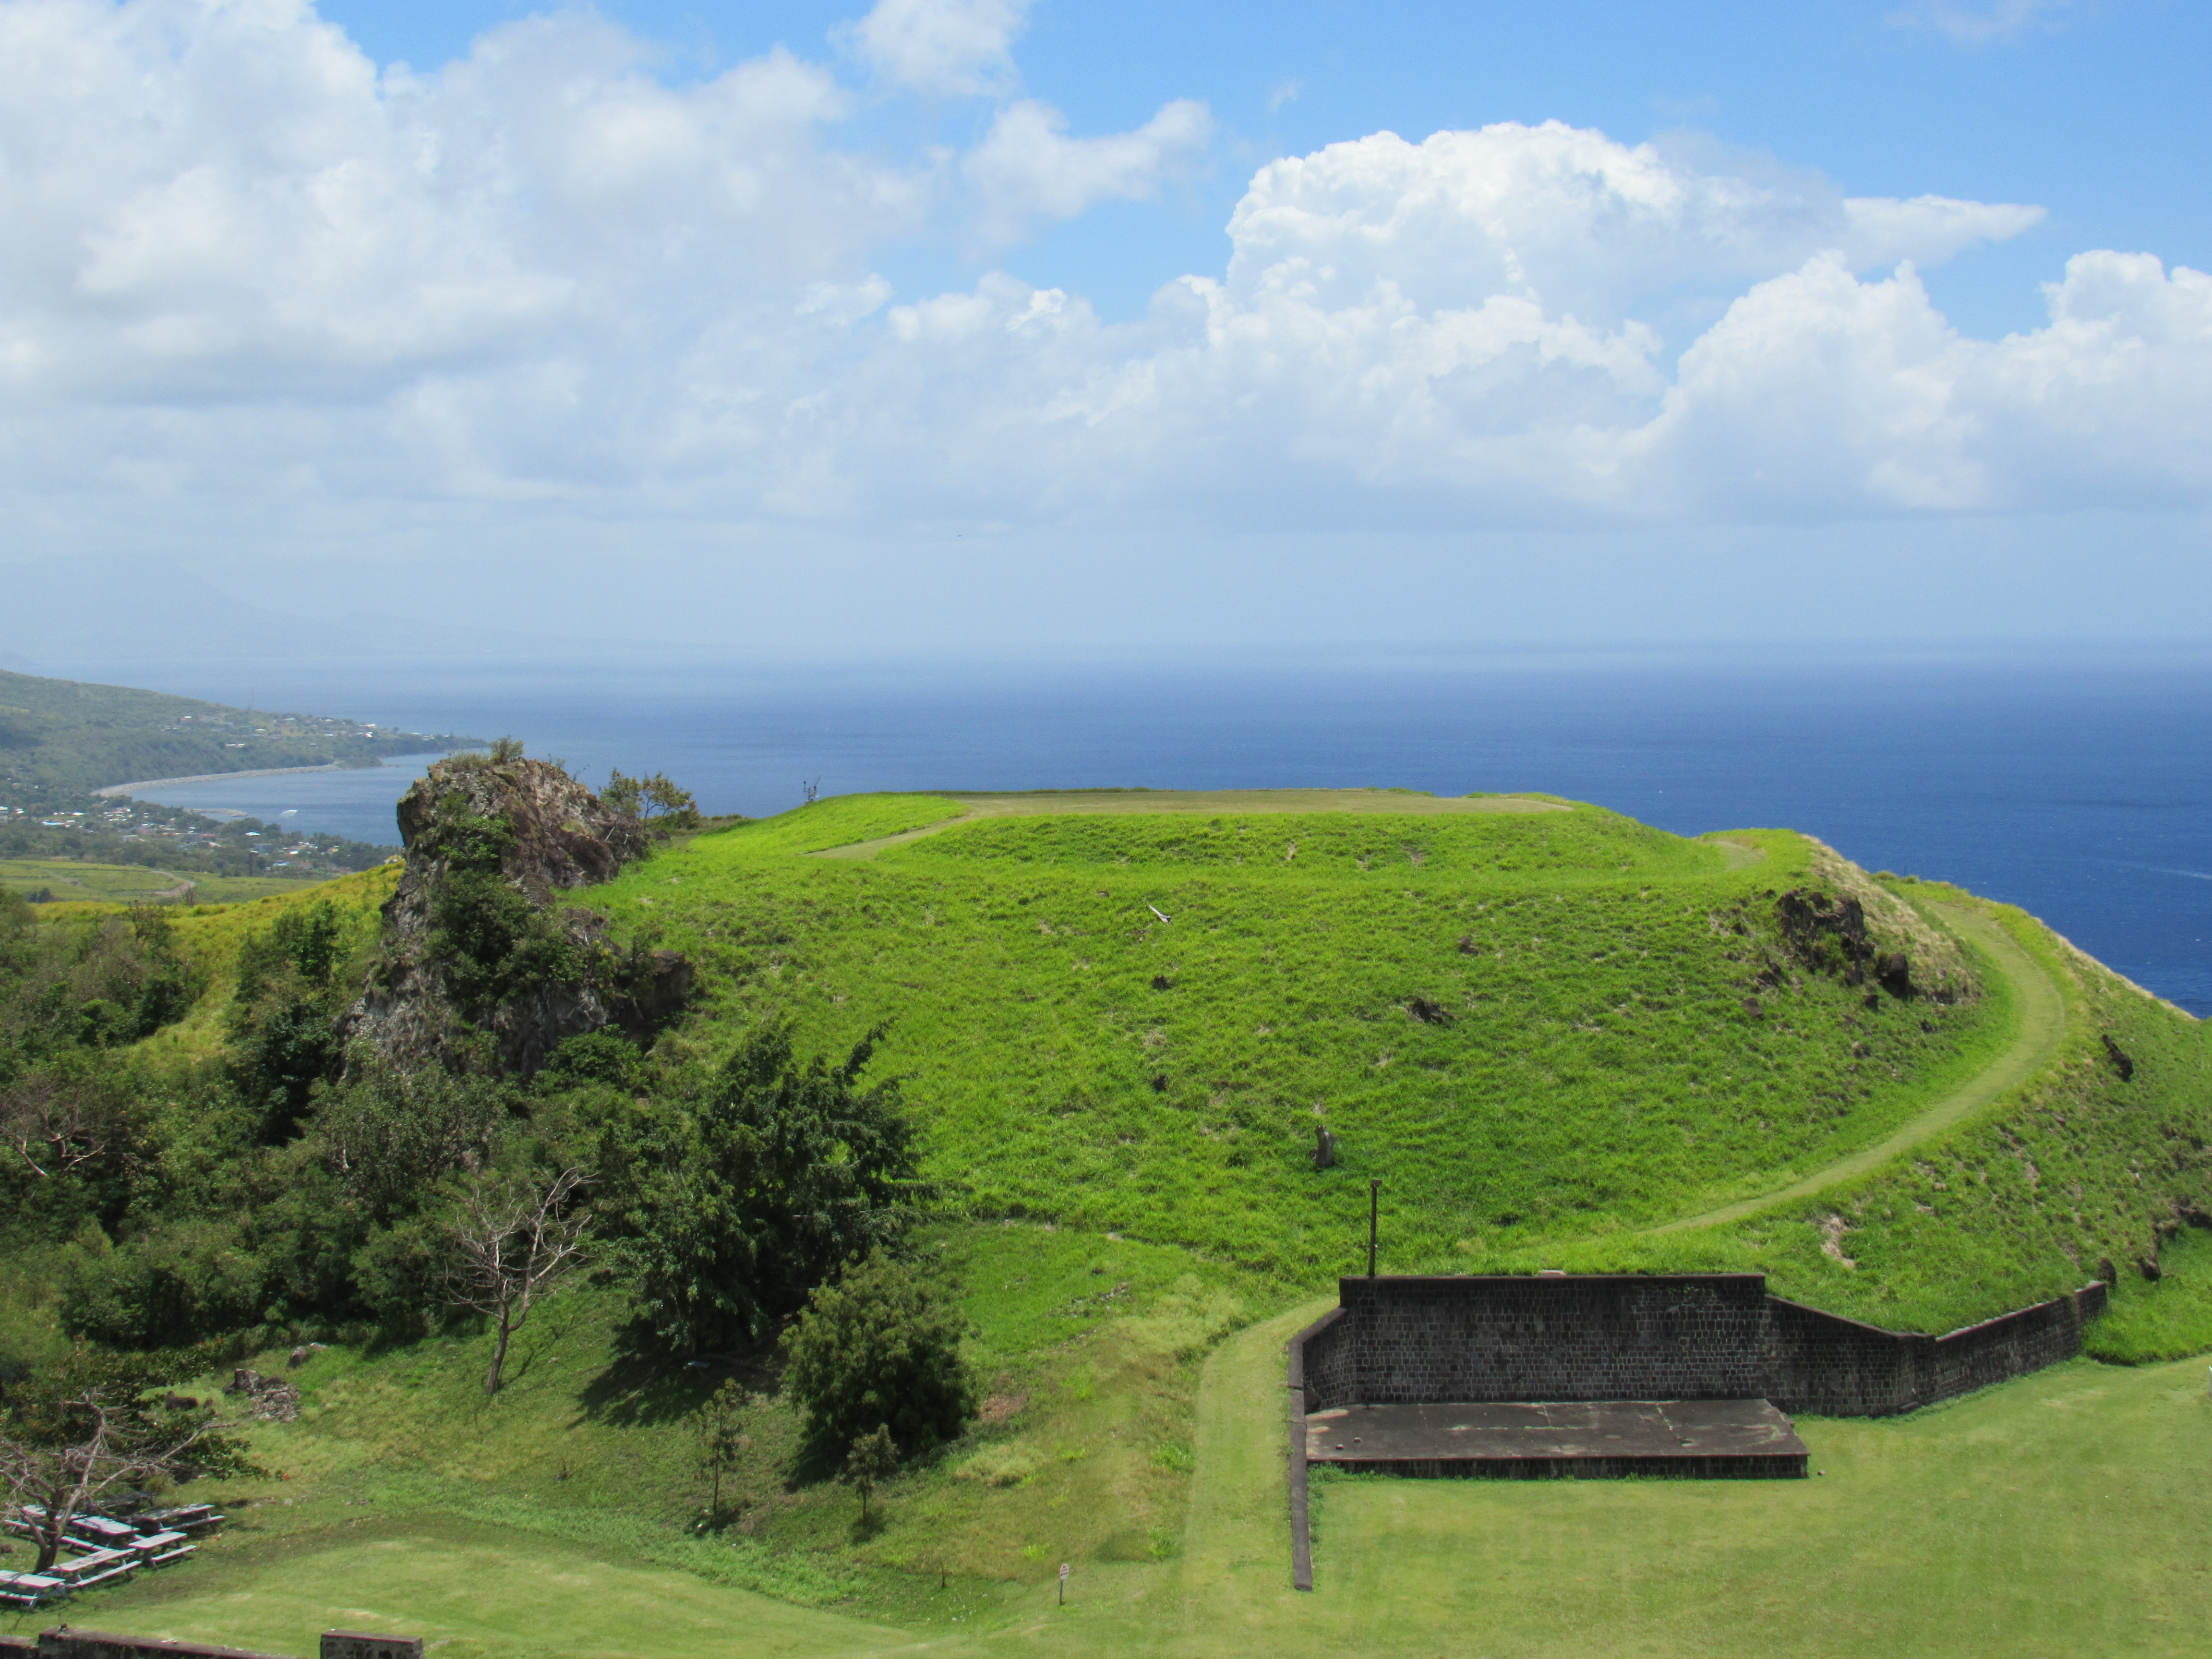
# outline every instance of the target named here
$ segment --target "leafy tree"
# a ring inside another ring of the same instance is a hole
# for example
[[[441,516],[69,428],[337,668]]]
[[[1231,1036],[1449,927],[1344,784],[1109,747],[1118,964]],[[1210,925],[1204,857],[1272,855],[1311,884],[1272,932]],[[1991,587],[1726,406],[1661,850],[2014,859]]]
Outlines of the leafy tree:
[[[869,1503],[874,1486],[896,1474],[899,1461],[897,1449],[888,1427],[879,1426],[855,1440],[848,1455],[844,1471],[846,1479],[858,1488],[861,1503],[861,1522],[864,1528],[869,1522]]]
[[[845,1262],[896,1237],[911,1222],[921,1188],[911,1133],[893,1080],[860,1086],[881,1030],[860,1042],[842,1065],[795,1060],[788,1025],[774,1024],[754,1034],[695,1097],[617,1106],[603,1123],[595,1162],[603,1179],[602,1230],[623,1240],[643,1329],[667,1352],[725,1351],[752,1340],[805,1303],[807,1293]]]
[[[817,1288],[799,1323],[787,1337],[786,1386],[805,1410],[811,1434],[825,1445],[857,1449],[865,1437],[879,1432],[911,1455],[957,1435],[975,1407],[975,1386],[960,1350],[966,1322],[938,1297],[917,1269],[878,1255],[849,1271],[839,1284]]]
[[[167,1220],[126,1244],[113,1246],[92,1228],[60,1255],[61,1285],[57,1314],[70,1335],[120,1347],[156,1350],[252,1325],[262,1311],[269,1266],[252,1247],[236,1220],[180,1216]]]
[[[720,1489],[723,1474],[737,1464],[747,1443],[744,1430],[749,1397],[742,1387],[733,1379],[724,1382],[692,1416],[700,1464],[709,1474],[712,1482],[710,1524],[719,1524],[720,1518]]]
[[[678,787],[661,772],[635,779],[614,769],[605,788],[599,793],[604,804],[638,818],[642,823],[663,834],[696,828],[702,820],[692,793]]]
[[[433,1066],[404,1072],[362,1050],[351,1058],[345,1079],[320,1097],[312,1139],[314,1152],[368,1220],[381,1224],[412,1211],[439,1180],[474,1161],[488,1160],[494,1136],[507,1116],[507,1104],[497,1085],[484,1078],[452,1074]]]
[[[33,1571],[43,1571],[54,1563],[70,1522],[109,1490],[155,1478],[253,1473],[244,1443],[222,1433],[224,1426],[208,1408],[174,1408],[149,1395],[155,1388],[206,1367],[209,1354],[113,1355],[78,1349],[64,1362],[27,1380],[11,1382],[0,1398],[0,1484],[32,1532],[38,1553]]]
[[[337,908],[326,900],[285,908],[266,928],[252,931],[240,946],[238,963],[239,995],[248,1000],[259,994],[270,982],[289,970],[307,986],[328,986],[336,973],[343,954],[344,923]]]
[[[574,981],[583,975],[584,953],[550,913],[539,908],[494,870],[460,869],[449,872],[438,884],[428,909],[431,929],[426,954],[445,969],[448,994],[464,1017],[474,1020],[545,985]]]
[[[249,934],[239,951],[237,994],[229,1017],[233,1073],[242,1096],[262,1113],[262,1139],[271,1145],[291,1138],[306,1115],[315,1086],[336,1076],[343,1058],[337,1025],[350,994],[342,968],[347,955],[344,921],[334,905],[324,901],[286,908],[269,927]]]

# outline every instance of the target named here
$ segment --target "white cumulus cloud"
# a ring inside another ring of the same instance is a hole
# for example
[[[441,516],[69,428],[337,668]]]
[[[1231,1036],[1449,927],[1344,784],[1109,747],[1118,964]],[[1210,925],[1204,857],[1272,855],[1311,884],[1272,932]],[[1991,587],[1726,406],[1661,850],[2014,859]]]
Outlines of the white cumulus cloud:
[[[858,56],[887,80],[927,92],[969,94],[1002,85],[1013,76],[1011,46],[1023,28],[1031,0],[880,0],[865,17],[840,33]]]
[[[1217,528],[1788,520],[2212,501],[2212,278],[2138,252],[2084,252],[2049,286],[2045,324],[1996,341],[1966,337],[1930,301],[1919,270],[2039,222],[2038,208],[1942,198],[1876,198],[1549,122],[1406,138],[1381,132],[1259,167],[1230,217],[1226,264],[1164,283],[1141,319],[1104,322],[1078,292],[989,274],[946,294],[895,293],[885,250],[985,219],[999,233],[1150,192],[1209,142],[1204,107],[1175,102],[1132,133],[1076,137],[1044,103],[1009,103],[966,156],[868,156],[837,142],[851,99],[829,69],[777,51],[684,87],[661,82],[631,36],[585,12],[503,26],[434,76],[380,70],[302,0],[5,0],[0,16],[0,512],[58,535],[94,508],[163,531],[204,511],[301,522],[333,502],[380,502],[414,520],[553,499],[605,521],[825,522],[886,538],[920,520],[1190,522]]]
[[[1145,125],[1128,132],[1091,137],[1067,137],[1061,112],[1036,100],[1024,99],[999,112],[984,139],[965,157],[963,169],[981,196],[988,228],[997,236],[1013,237],[1033,218],[1071,219],[1105,198],[1140,199],[1153,195],[1167,171],[1204,151],[1213,126],[1206,106],[1186,99],[1167,103]]]

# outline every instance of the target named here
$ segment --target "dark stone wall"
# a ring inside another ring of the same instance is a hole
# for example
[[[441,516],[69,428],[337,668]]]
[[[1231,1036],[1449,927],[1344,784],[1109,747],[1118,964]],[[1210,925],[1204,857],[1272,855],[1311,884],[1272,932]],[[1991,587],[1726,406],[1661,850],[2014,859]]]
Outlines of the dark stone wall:
[[[1764,1278],[1757,1273],[1665,1277],[1599,1275],[1346,1278],[1340,1282],[1343,1317],[1304,1341],[1304,1378],[1309,1411],[1345,1404],[1531,1400],[1723,1399],[1757,1397],[1765,1375],[1766,1319]]]
[[[1583,1275],[1346,1278],[1340,1281],[1340,1309],[1291,1341],[1290,1382],[1310,1412],[1346,1404],[1541,1400],[1767,1398],[1785,1412],[1835,1415],[1890,1415],[2031,1372],[2080,1352],[2083,1325],[2104,1310],[2103,1285],[1939,1337],[1891,1332],[1765,1294],[1762,1274],[1662,1276]]]
[[[0,1637],[0,1654],[12,1651],[35,1652],[40,1659],[277,1659],[232,1648],[76,1629],[64,1626],[41,1632],[34,1644]],[[321,1638],[320,1659],[423,1659],[424,1638],[331,1631]]]
[[[2105,1310],[2106,1287],[2096,1282],[2078,1291],[1941,1336],[1893,1333],[1770,1296],[1771,1328],[1765,1396],[1784,1412],[1844,1416],[1891,1415],[2032,1372],[2081,1352],[2083,1327]]]
[[[347,1632],[325,1632],[320,1638],[319,1659],[423,1659],[424,1638]]]
[[[40,1632],[35,1649],[40,1659],[275,1659],[271,1656],[223,1646],[177,1642],[144,1637],[72,1629],[64,1626]]]

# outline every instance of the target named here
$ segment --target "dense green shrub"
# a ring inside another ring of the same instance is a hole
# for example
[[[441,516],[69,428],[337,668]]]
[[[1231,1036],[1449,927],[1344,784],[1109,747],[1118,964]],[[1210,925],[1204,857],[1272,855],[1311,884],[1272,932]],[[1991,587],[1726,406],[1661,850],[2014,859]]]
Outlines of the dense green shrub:
[[[485,1078],[450,1074],[432,1066],[405,1073],[362,1053],[356,1056],[343,1081],[319,1097],[312,1138],[315,1156],[333,1176],[344,1195],[371,1223],[385,1224],[416,1208],[428,1189],[447,1174],[489,1162],[495,1137],[507,1115],[507,1103],[498,1084]]]
[[[799,1063],[787,1027],[774,1024],[757,1031],[701,1090],[663,1101],[622,1103],[605,1117],[598,1137],[601,1228],[623,1240],[623,1256],[635,1272],[641,1327],[654,1345],[678,1353],[729,1349],[756,1339],[842,1264],[895,1238],[908,1224],[918,1194],[912,1135],[893,1080],[859,1086],[880,1033],[871,1033],[836,1066],[820,1056]]]
[[[428,956],[445,969],[447,991],[458,1011],[472,1021],[545,985],[574,982],[583,975],[585,962],[581,949],[562,932],[554,915],[537,906],[494,870],[458,870],[441,878],[431,902]]]
[[[533,1081],[539,1092],[551,1092],[591,1085],[626,1091],[635,1087],[643,1075],[642,1061],[637,1046],[617,1030],[604,1029],[568,1037],[555,1048]]]
[[[118,1347],[142,1349],[179,1346],[253,1322],[259,1316],[266,1271],[262,1261],[243,1247],[237,1225],[212,1220],[172,1223],[137,1243],[118,1248],[90,1232],[66,1254],[59,1313],[68,1333]]]
[[[0,1065],[31,1063],[70,1048],[109,1049],[136,1042],[183,1018],[200,994],[204,980],[179,956],[171,915],[157,906],[133,906],[126,916],[99,915],[38,926],[33,907],[12,892],[0,896],[0,1050],[11,1057]]]
[[[960,1351],[966,1324],[916,1269],[878,1255],[848,1271],[838,1283],[817,1288],[798,1323],[786,1338],[786,1386],[806,1413],[810,1432],[826,1448],[840,1453],[877,1430],[887,1430],[902,1451],[912,1455],[956,1437],[976,1407],[976,1386]]]
[[[277,1144],[296,1134],[316,1086],[336,1077],[343,1060],[337,1026],[353,991],[349,969],[360,945],[333,904],[319,902],[285,908],[267,927],[250,933],[240,948],[237,992],[228,1018],[233,1072],[241,1095],[262,1114],[261,1139]]]

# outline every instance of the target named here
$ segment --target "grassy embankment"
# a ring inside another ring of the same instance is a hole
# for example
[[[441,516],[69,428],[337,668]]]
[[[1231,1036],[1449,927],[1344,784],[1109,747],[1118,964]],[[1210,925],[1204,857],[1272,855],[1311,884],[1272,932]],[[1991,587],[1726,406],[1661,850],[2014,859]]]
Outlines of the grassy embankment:
[[[1306,1300],[1354,1255],[1368,1174],[1389,1183],[1390,1266],[1759,1264],[1806,1300],[1938,1329],[2137,1254],[2196,1193],[2206,1099],[2199,1030],[2013,915],[1999,916],[2065,1009],[2047,1060],[1896,1163],[1742,1219],[1652,1238],[1640,1230],[1791,1185],[1899,1132],[2018,1047],[2027,999],[2001,961],[1927,931],[1965,896],[1900,883],[1891,903],[1797,836],[1757,833],[1755,865],[1590,810],[1525,811],[1395,797],[1418,811],[1160,816],[1120,795],[1018,805],[848,858],[817,849],[900,836],[979,804],[914,798],[839,802],[690,842],[592,897],[706,961],[715,999],[676,1041],[711,1052],[764,1013],[795,1016],[805,1047],[834,1047],[885,1017],[938,1172],[997,1224],[948,1225],[928,1241],[963,1285],[995,1401],[989,1420],[943,1463],[896,1482],[877,1535],[854,1534],[851,1498],[810,1481],[781,1407],[760,1407],[735,1530],[693,1544],[678,1525],[705,1498],[683,1454],[684,1378],[641,1387],[611,1363],[605,1301],[580,1297],[538,1329],[514,1393],[483,1406],[475,1343],[318,1358],[302,1424],[256,1431],[289,1481],[191,1571],[102,1596],[80,1620],[302,1650],[316,1623],[377,1619],[453,1640],[450,1653],[690,1652],[741,1626],[769,1651],[866,1652],[895,1640],[883,1626],[788,1605],[825,1599],[939,1636],[1012,1626],[1084,1651],[1205,1651],[1261,1638],[1293,1651],[1423,1651],[1479,1634],[1502,1652],[2158,1650],[2157,1617],[2203,1613],[2203,1526],[2162,1496],[2203,1434],[2197,1371],[2067,1369],[1900,1422],[1808,1424],[1823,1480],[1803,1487],[1330,1486],[1322,1503],[1320,1596],[1281,1588],[1279,1337],[1305,1305],[1218,1348],[1194,1411],[1194,1352],[1237,1318]],[[1759,981],[1777,958],[1768,893],[1841,878],[1982,994],[1950,1006],[1881,1002],[1814,972]],[[2175,1245],[2170,1279],[2126,1281],[2102,1340],[2131,1358],[2212,1339],[2192,1244]],[[2058,1537],[2059,1516],[2160,1515],[2155,1549]],[[1058,1559],[1079,1562],[1079,1607],[1060,1616],[1036,1598]],[[1303,1161],[1316,1120],[1338,1133],[1346,1167],[1317,1176]]]
[[[854,859],[794,857],[808,842],[833,842],[843,801],[691,842],[595,896],[616,914],[653,920],[710,967],[716,1001],[691,1040],[705,1044],[773,1012],[797,1018],[804,1042],[833,1049],[881,1019],[928,1133],[933,1173],[963,1184],[976,1208],[1176,1243],[1288,1281],[1312,1282],[1353,1260],[1370,1175],[1385,1180],[1392,1266],[1466,1266],[1525,1237],[1624,1231],[1676,1215],[1697,1195],[1733,1196],[1875,1140],[2004,1040],[2004,996],[1867,1008],[1862,991],[1816,974],[1762,988],[1752,937],[1735,932],[1735,906],[1816,879],[1811,845],[1790,835],[1755,835],[1766,859],[1735,871],[1719,849],[1664,835],[1596,809],[1499,811],[1494,800],[1431,811],[1166,815],[1133,796],[1082,798],[1066,816],[984,817]],[[1316,1176],[1307,1160],[1318,1125],[1336,1134],[1340,1166]]]

